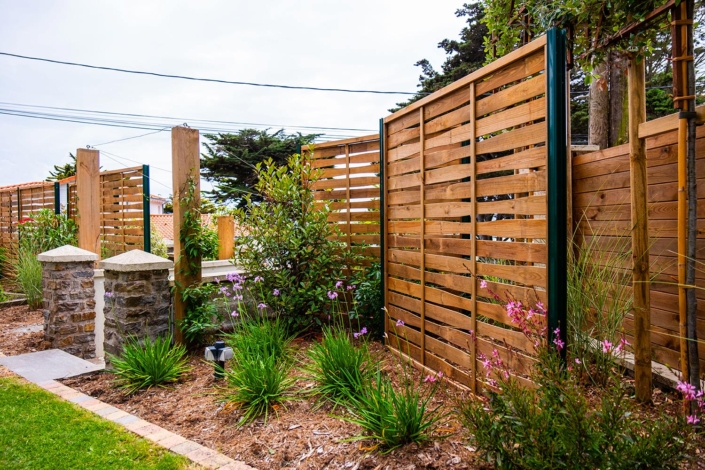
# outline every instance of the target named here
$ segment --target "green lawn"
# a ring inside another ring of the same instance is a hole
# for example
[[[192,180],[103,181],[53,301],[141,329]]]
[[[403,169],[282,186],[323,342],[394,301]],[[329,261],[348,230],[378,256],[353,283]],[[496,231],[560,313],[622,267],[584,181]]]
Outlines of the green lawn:
[[[188,461],[128,432],[117,425],[102,419],[89,412],[62,400],[36,386],[20,382],[16,377],[0,378],[0,469],[180,469],[187,468]]]

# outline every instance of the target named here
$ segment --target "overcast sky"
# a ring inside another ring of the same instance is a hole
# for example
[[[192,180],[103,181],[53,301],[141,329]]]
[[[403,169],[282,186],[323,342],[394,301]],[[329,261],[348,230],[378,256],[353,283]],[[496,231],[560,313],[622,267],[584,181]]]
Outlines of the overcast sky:
[[[412,64],[426,57],[438,68],[445,57],[436,44],[444,38],[456,38],[464,22],[454,15],[462,0],[416,1],[368,1],[340,2],[305,0],[264,2],[242,1],[32,1],[0,0],[0,51],[87,64],[229,80],[337,88],[415,91],[420,70]],[[0,102],[176,117],[254,123],[370,129],[370,132],[330,131],[337,134],[360,135],[376,132],[378,121],[402,96],[288,90],[197,82],[85,69],[0,56]],[[68,163],[68,153],[85,146],[143,134],[149,131],[34,119],[0,114],[0,185],[43,180],[54,165]],[[99,147],[111,154],[152,165],[152,194],[171,194],[171,175],[155,168],[171,169],[169,131]],[[100,161],[104,169],[126,167],[103,154]],[[0,108],[16,108],[0,103]]]

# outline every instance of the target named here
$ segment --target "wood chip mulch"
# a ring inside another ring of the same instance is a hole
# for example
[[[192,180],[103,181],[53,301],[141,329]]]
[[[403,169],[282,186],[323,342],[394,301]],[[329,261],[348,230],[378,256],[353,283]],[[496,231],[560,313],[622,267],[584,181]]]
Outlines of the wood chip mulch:
[[[236,424],[239,418],[238,412],[220,402],[225,382],[213,382],[213,367],[203,362],[200,354],[194,354],[190,360],[193,370],[173,386],[142,391],[130,396],[113,386],[114,375],[107,373],[98,373],[62,381],[67,385],[208,447],[261,469],[289,468],[312,469],[435,469],[446,468],[459,469],[484,468],[475,461],[474,450],[468,444],[468,436],[457,420],[450,415],[439,427],[433,441],[423,445],[410,444],[384,455],[377,450],[374,441],[342,442],[361,433],[360,427],[335,417],[344,413],[342,409],[331,410],[328,406],[316,409],[314,400],[302,395],[289,402],[265,423],[261,420],[238,428]],[[457,400],[462,398],[462,393],[450,386],[440,388],[434,399],[435,404],[442,404],[444,410],[450,411]],[[398,366],[397,359],[377,343],[372,348],[383,357],[386,369],[393,377]],[[313,386],[312,382],[302,379],[296,383],[296,390],[303,391]],[[300,358],[310,343],[300,340],[296,345]]]
[[[41,309],[31,311],[27,305],[16,306],[0,309],[0,352],[5,355],[10,356],[34,352],[46,349],[48,345],[44,342],[43,325],[43,314]]]

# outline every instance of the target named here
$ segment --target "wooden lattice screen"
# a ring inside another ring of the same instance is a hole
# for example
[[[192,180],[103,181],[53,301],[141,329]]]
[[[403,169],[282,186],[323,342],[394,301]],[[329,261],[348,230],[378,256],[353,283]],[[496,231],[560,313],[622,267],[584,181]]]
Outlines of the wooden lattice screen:
[[[149,203],[148,197],[145,203],[144,188],[143,166],[136,166],[131,168],[102,172],[100,178],[102,204],[100,217],[101,231],[101,246],[105,257],[112,256],[135,249],[144,250],[144,205]]]
[[[677,122],[676,115],[649,122],[641,136],[646,137],[647,151],[648,203],[650,265],[652,282],[650,288],[652,357],[659,362],[679,370],[679,312],[678,308],[677,239],[678,222],[677,207],[678,190],[677,185],[677,131],[662,132],[664,127]],[[631,210],[629,145],[620,146],[577,156],[572,160],[573,216],[584,243],[592,247],[592,256],[596,261],[621,268],[625,283],[631,285],[632,256],[615,257],[609,253],[629,253],[631,246]],[[698,337],[705,337],[705,272],[696,267],[696,295],[698,299]],[[700,259],[705,251],[705,192],[698,190],[698,217],[697,254]],[[705,175],[705,127],[698,127],[696,145],[697,175]],[[633,342],[634,319],[630,313],[625,321],[624,328],[629,341]],[[701,343],[699,349],[701,368],[705,368],[705,346]],[[705,188],[705,181],[698,179],[698,187]],[[625,293],[631,295],[630,286]]]
[[[15,187],[0,191],[0,247],[5,249],[10,261],[16,259],[17,253],[18,231],[18,223],[23,219],[28,217],[42,209],[48,209],[55,212],[55,183],[50,182]]]
[[[383,195],[386,302],[388,317],[385,327],[390,346],[410,355],[418,364],[437,371],[474,390],[482,388],[487,382],[480,356],[491,357],[494,350],[521,382],[530,383],[524,378],[533,362],[534,345],[515,327],[502,306],[497,304],[479,284],[484,278],[489,289],[504,297],[508,294],[528,305],[547,300],[547,140],[547,108],[546,37],[542,37],[472,74],[383,119],[384,190]]]
[[[358,245],[366,245],[363,249],[365,258],[361,264],[368,265],[374,261],[380,261],[380,214],[379,210],[380,184],[379,172],[380,168],[379,134],[357,138],[321,143],[302,147],[302,154],[309,154],[313,149],[312,166],[322,170],[321,179],[314,183],[314,196],[317,201],[327,201],[331,203],[330,223],[336,224],[342,233],[341,237],[349,246]]]

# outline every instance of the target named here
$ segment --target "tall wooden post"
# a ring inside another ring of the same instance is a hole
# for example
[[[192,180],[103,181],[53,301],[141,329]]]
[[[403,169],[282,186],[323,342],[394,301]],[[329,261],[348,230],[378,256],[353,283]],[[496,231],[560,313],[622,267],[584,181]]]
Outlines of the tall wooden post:
[[[181,239],[185,213],[190,210],[198,209],[200,205],[200,171],[199,134],[198,130],[184,127],[173,127],[172,132],[172,158],[173,192],[174,253],[175,259],[175,272],[174,319],[174,335],[176,343],[183,343],[183,335],[179,323],[184,319],[186,311],[182,296],[183,289],[201,281],[200,259],[195,259],[188,256],[185,250]],[[182,199],[188,194],[191,181],[194,185],[193,198],[187,203]]]
[[[233,258],[234,254],[234,221],[233,216],[228,215],[226,216],[221,216],[217,217],[218,238],[219,242],[218,259],[221,260],[227,260]]]
[[[632,56],[629,61],[628,80],[629,126],[631,205],[633,280],[634,347],[635,359],[635,378],[636,396],[639,401],[646,402],[651,400],[652,387],[650,321],[649,251],[647,198],[648,194],[645,138],[639,138],[638,125],[646,121],[645,59]]]
[[[100,173],[99,150],[79,148],[76,154],[76,179],[78,222],[78,247],[96,254],[100,257],[101,253],[100,246],[100,209],[102,204],[100,185]]]

